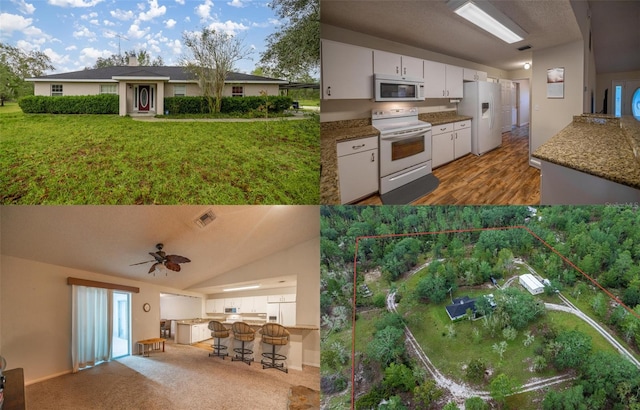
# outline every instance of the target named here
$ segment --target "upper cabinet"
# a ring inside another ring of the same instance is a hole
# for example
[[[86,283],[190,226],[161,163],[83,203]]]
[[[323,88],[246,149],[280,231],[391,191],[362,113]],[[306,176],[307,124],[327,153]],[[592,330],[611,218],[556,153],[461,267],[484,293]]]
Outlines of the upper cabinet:
[[[424,60],[424,67],[425,91],[425,98],[463,98],[463,69],[459,67],[431,61]]]
[[[487,74],[486,72],[470,69],[466,69],[466,67],[463,71],[463,80],[466,81],[487,81]]]
[[[423,78],[423,60],[416,58],[377,50],[373,50],[374,73],[379,74],[383,74],[396,75],[406,77]]]
[[[371,49],[325,40],[321,40],[322,61],[321,65],[322,99],[373,99],[373,53]]]

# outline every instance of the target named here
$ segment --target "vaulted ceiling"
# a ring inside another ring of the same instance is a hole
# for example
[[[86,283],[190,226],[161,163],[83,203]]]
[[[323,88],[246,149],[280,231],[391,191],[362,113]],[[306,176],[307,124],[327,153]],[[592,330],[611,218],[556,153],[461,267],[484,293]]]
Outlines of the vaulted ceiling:
[[[292,247],[319,236],[319,208],[314,206],[21,206],[0,208],[0,232],[2,236],[2,254],[72,268],[167,286],[177,289],[215,293],[215,289],[200,288],[200,284],[225,273]],[[152,263],[130,266],[135,263],[154,259],[148,254],[155,251],[156,243],[163,243],[165,253],[181,255],[191,259],[191,263],[183,264],[181,272],[147,274]],[[213,210],[217,218],[204,228],[198,227],[194,221],[207,210]],[[290,286],[295,283],[295,278],[271,278],[264,286]],[[256,272],[256,279],[261,279],[261,272]]]
[[[521,45],[531,45],[533,50],[540,50],[578,40],[582,38],[570,0],[490,0],[492,4],[529,34],[524,40],[513,44],[507,44],[458,16],[449,9],[446,0],[417,1],[413,0],[385,1],[355,0],[346,1],[336,0],[321,0],[321,23],[354,31],[509,71],[522,68],[523,62],[531,61],[531,51],[517,51]],[[640,70],[640,1],[592,0],[588,2],[591,9],[594,50],[598,73],[608,72]]]

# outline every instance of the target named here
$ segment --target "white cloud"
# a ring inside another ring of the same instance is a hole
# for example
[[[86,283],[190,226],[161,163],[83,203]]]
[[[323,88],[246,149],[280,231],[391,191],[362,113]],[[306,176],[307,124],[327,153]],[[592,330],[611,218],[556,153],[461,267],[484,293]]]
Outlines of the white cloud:
[[[222,31],[228,34],[233,35],[237,34],[237,32],[249,29],[249,27],[241,23],[238,23],[228,20],[225,22],[214,22],[207,26],[211,29],[218,31]]]
[[[79,26],[77,31],[74,31],[72,35],[73,35],[74,38],[86,38],[90,40],[95,40],[96,35],[90,30],[87,27],[83,26]]]
[[[176,2],[177,3],[181,5],[184,5],[185,4],[185,0],[175,0]]]
[[[91,13],[83,15],[81,15],[81,19],[86,20],[93,19],[97,17],[99,15],[95,12],[91,12]]]
[[[93,19],[89,21],[89,23],[95,25],[99,25],[99,21],[97,19]]]
[[[269,18],[267,22],[257,23],[255,22],[251,24],[252,27],[265,28],[278,26],[282,24],[280,20],[272,18]]]
[[[175,26],[177,22],[175,20],[171,19],[164,21],[165,27],[170,29],[174,27]]]
[[[24,18],[23,16],[6,13],[0,13],[0,24],[3,33],[10,33],[14,31],[22,31],[31,25],[33,19],[29,18]]]
[[[189,16],[186,16],[184,20],[186,22],[190,22],[191,20]]]
[[[103,25],[108,26],[115,26],[116,24],[108,20],[104,19],[103,21]]]
[[[232,0],[231,2],[227,2],[227,5],[234,7],[241,8],[246,7],[246,4],[243,3],[244,0]]]
[[[54,66],[58,66],[66,64],[70,61],[70,56],[68,55],[60,55],[50,48],[46,48],[46,49],[42,51],[51,59],[52,63]]]
[[[134,11],[129,10],[125,11],[123,10],[117,9],[113,11],[110,12],[111,16],[117,19],[125,21],[133,19],[135,16],[133,12]]]
[[[47,41],[52,40],[52,36],[44,32],[38,28],[33,26],[29,26],[23,30],[23,34],[29,37],[31,37],[34,42],[41,44],[45,43]]]
[[[77,49],[77,46],[73,45],[67,47],[66,46],[65,51],[72,51]]]
[[[106,58],[113,54],[107,50],[100,50],[90,47],[81,49],[80,56],[79,60],[81,64],[79,65],[94,65],[98,57]]]
[[[141,29],[139,25],[135,23],[130,26],[130,27],[127,33],[127,35],[131,38],[138,39],[144,37],[144,35],[148,33],[149,32],[149,28],[143,29]]]
[[[178,55],[182,53],[182,44],[179,40],[175,39],[177,40],[169,41],[165,44],[171,49],[172,53]]]
[[[166,12],[166,7],[164,6],[158,7],[158,3],[157,0],[149,0],[149,12],[141,12],[138,17],[141,21],[148,21],[160,16],[164,15]]]
[[[17,47],[22,50],[26,52],[35,51],[39,50],[39,45],[34,43],[23,40],[19,40],[16,44]]]
[[[48,3],[51,5],[63,7],[92,7],[100,3],[105,0],[48,0]]]
[[[32,4],[28,3],[27,4],[25,0],[12,0],[13,3],[17,5],[20,12],[24,14],[33,14],[36,8]]]
[[[196,14],[200,17],[201,21],[205,21],[211,19],[210,11],[213,4],[212,0],[205,0],[204,4],[199,5],[195,8],[196,12]]]

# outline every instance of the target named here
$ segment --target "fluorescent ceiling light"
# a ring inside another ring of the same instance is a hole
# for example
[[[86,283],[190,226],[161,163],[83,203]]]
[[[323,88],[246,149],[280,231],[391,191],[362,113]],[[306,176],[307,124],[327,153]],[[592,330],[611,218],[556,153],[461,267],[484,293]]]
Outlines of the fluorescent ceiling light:
[[[254,285],[246,286],[242,287],[230,288],[223,289],[224,292],[234,291],[247,290],[252,289],[256,289],[260,287],[259,283],[258,285]]]
[[[448,4],[451,9],[457,14],[486,31],[510,44],[523,40],[527,33],[522,30],[512,21],[493,6],[486,1],[474,0],[451,0]]]

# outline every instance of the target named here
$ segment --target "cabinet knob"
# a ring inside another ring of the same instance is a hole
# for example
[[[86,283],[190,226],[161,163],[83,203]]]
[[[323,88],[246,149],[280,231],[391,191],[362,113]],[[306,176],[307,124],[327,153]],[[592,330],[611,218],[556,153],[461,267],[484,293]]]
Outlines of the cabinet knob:
[[[372,153],[371,156],[371,162],[375,162],[375,153]]]
[[[445,90],[443,90],[443,96],[445,96]]]

